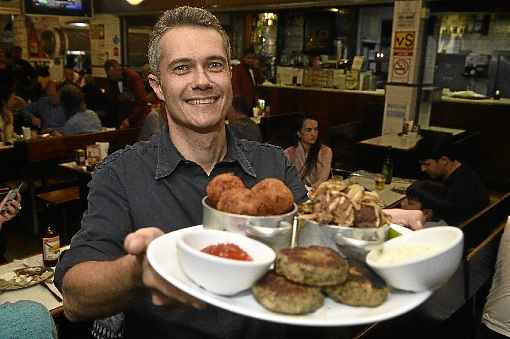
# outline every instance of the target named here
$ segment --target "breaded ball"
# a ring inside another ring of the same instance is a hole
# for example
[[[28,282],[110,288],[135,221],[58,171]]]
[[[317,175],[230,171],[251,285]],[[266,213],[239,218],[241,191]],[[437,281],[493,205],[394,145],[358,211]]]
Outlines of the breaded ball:
[[[222,195],[217,205],[217,209],[221,211],[226,212],[237,214],[254,216],[258,216],[263,214],[264,206],[262,202],[250,189],[246,188],[234,188],[222,194]]]
[[[320,246],[309,246],[307,247],[299,247],[282,249],[277,254],[275,267],[277,273],[282,275],[294,282],[314,286],[328,286],[341,284],[346,280],[348,271],[348,262],[336,252],[328,247]]]
[[[292,210],[294,201],[293,195],[289,188],[281,180],[273,178],[267,178],[254,185],[251,190],[262,199],[266,207],[266,211],[267,215],[277,215],[286,213]]]
[[[278,275],[273,272],[269,272],[259,280],[252,288],[252,292],[256,300],[267,309],[274,312],[295,315],[305,314],[313,312],[320,308],[324,303],[324,297],[319,288],[302,285],[294,283],[281,276]]]
[[[245,186],[241,179],[231,173],[224,173],[214,177],[209,183],[207,187],[208,202],[212,207],[216,207],[223,193],[230,190],[234,188],[245,188]]]
[[[363,263],[351,261],[347,280],[342,284],[334,286],[328,286],[323,289],[327,295],[337,302],[353,306],[375,307],[380,305],[388,298],[389,290],[383,279],[374,272]]]

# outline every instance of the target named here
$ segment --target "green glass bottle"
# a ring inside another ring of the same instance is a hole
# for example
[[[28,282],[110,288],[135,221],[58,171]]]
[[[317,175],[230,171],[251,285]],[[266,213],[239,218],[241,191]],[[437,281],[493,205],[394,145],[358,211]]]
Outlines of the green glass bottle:
[[[392,180],[393,172],[393,162],[391,158],[391,147],[388,147],[386,151],[386,155],[382,168],[382,173],[385,178],[385,184],[391,184]]]

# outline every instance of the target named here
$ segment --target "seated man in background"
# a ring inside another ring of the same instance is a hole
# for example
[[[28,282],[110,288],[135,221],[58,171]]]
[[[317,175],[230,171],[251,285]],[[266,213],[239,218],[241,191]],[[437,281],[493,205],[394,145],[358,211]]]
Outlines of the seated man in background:
[[[84,95],[78,86],[69,84],[62,87],[60,91],[60,100],[67,118],[68,119],[61,130],[64,135],[70,135],[86,133],[92,133],[101,131],[102,128],[100,119],[94,111],[87,109],[85,104]]]
[[[153,99],[145,89],[145,83],[141,76],[134,70],[130,68],[123,68],[117,60],[110,59],[105,62],[104,67],[106,73],[109,81],[106,96],[108,104],[106,118],[103,124],[108,127],[118,127],[122,128],[135,127],[141,127],[146,116],[150,111],[150,104]]]
[[[26,124],[31,125],[29,126],[43,130],[48,129],[60,130],[66,122],[66,117],[62,106],[60,102],[59,94],[57,88],[57,83],[54,81],[49,81],[46,88],[46,96],[41,97],[40,99],[28,105],[22,110],[20,111]]]
[[[232,107],[229,111],[227,115],[228,123],[229,121],[230,130],[237,138],[261,142],[262,140],[261,133],[259,127],[250,117],[250,109],[248,105],[243,97],[234,97],[232,103]]]
[[[450,225],[458,225],[469,218],[488,205],[489,201],[488,191],[478,175],[468,166],[457,159],[455,145],[451,136],[443,136],[439,135],[426,137],[422,139],[417,143],[416,150],[421,166],[421,171],[426,173],[432,179],[441,181],[446,186],[446,193],[444,198],[435,197],[434,202],[437,209],[446,222]]]

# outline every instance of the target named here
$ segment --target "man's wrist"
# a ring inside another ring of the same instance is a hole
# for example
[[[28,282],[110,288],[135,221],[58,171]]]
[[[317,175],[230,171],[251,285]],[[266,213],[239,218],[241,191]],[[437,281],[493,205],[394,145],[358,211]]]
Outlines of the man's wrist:
[[[141,259],[134,255],[128,254],[121,258],[121,269],[125,272],[128,279],[127,284],[134,290],[138,290],[143,288],[142,275],[143,270],[142,269],[142,264]]]

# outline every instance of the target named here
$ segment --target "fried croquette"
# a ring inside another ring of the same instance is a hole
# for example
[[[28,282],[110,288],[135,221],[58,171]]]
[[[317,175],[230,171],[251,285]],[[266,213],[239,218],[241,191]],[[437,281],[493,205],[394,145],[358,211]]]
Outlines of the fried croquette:
[[[328,247],[320,246],[309,246],[307,247],[299,247],[282,249],[277,253],[276,264],[276,272],[284,276],[288,279],[294,282],[314,286],[328,286],[341,284],[345,281],[348,271],[348,262],[336,252]]]
[[[302,285],[291,282],[282,276],[278,275],[273,272],[269,272],[259,280],[252,288],[252,292],[256,300],[267,309],[274,312],[295,315],[305,314],[313,312],[320,308],[324,303],[324,297],[319,288]]]
[[[277,215],[286,213],[292,210],[294,201],[292,192],[290,190],[281,180],[274,178],[267,178],[254,185],[251,190],[258,196],[259,196],[264,203],[266,210],[265,215]]]
[[[216,207],[223,193],[230,190],[234,188],[245,188],[245,186],[241,179],[231,173],[224,173],[214,177],[209,183],[207,187],[208,202],[212,207]]]
[[[234,188],[223,194],[218,202],[217,207],[218,210],[229,213],[246,215],[255,216],[263,215],[264,209],[264,205],[261,200],[248,188]]]
[[[334,286],[330,286],[323,288],[324,292],[330,297],[337,302],[353,306],[358,306],[375,307],[380,305],[388,298],[389,290],[384,280],[371,270],[364,264],[356,261],[351,261],[347,279],[344,283]]]

